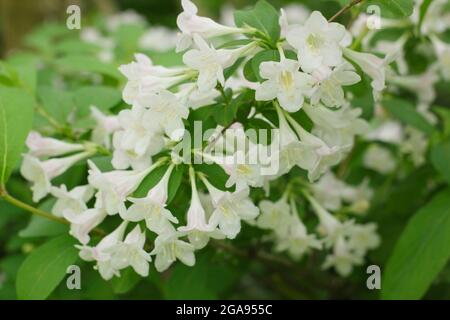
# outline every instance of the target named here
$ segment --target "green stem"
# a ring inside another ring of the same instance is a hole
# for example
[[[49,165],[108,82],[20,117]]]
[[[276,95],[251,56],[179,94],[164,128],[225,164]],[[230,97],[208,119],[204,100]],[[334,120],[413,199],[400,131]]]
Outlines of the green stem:
[[[328,22],[332,22],[338,17],[342,14],[349,10],[350,9],[354,6],[364,1],[365,0],[353,0],[350,2],[336,13],[335,15],[328,20]]]
[[[70,226],[70,222],[62,218],[53,215],[47,212],[37,208],[35,208],[17,199],[10,195],[7,191],[0,187],[0,197],[4,199],[7,202],[32,214],[39,216],[43,218],[57,222],[66,225]],[[96,227],[93,231],[95,234],[102,236],[106,235],[105,231]]]
[[[10,195],[4,190],[1,194],[2,198],[7,202],[15,206],[31,213],[47,219],[55,221],[66,225],[70,225],[70,222],[62,218],[57,217],[40,209],[36,208],[33,207],[17,199]]]

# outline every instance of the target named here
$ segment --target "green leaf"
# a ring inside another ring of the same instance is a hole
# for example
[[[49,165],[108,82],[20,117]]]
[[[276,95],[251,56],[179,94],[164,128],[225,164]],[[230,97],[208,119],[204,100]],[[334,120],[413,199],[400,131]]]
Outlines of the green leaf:
[[[63,124],[67,122],[67,118],[74,108],[75,106],[73,96],[68,92],[48,86],[43,86],[38,88],[38,97],[40,101],[43,108],[55,119],[59,121]]]
[[[105,111],[110,109],[116,105],[121,101],[122,96],[120,91],[114,88],[106,86],[86,86],[78,88],[73,92],[76,106],[77,106],[77,115],[80,117],[84,117],[90,115],[90,106],[94,106],[101,110]]]
[[[433,280],[446,264],[450,256],[450,205],[450,189],[446,189],[434,197],[426,206],[422,208],[411,218],[397,243],[387,264],[383,279],[381,297],[384,299],[420,299],[426,292]]]
[[[448,141],[437,145],[432,148],[431,153],[431,161],[433,165],[442,175],[450,185],[450,165],[449,167],[450,159],[450,141]]]
[[[136,273],[131,267],[129,267],[122,271],[120,277],[114,277],[111,281],[112,286],[114,294],[124,294],[128,292],[134,288],[143,278],[137,274]]]
[[[181,184],[184,172],[185,172],[186,167],[183,165],[179,165],[174,168],[169,180],[168,191],[168,195],[167,204],[168,204],[172,201],[176,194]]]
[[[22,90],[12,88],[8,88],[0,86],[0,186],[4,186],[14,168],[19,160],[24,147],[24,143],[28,133],[32,126],[33,110],[34,101],[28,94]]]
[[[122,76],[115,66],[100,61],[96,58],[92,56],[81,55],[77,54],[70,55],[60,58],[55,61],[55,64],[65,71],[72,72],[84,72],[99,73],[108,76],[117,80],[122,79]]]
[[[163,288],[165,299],[215,299],[220,298],[220,294],[231,286],[236,279],[238,274],[237,270],[231,269],[230,264],[223,264],[223,257],[216,256],[211,252],[206,249],[196,254],[197,261],[193,267],[189,267],[183,264],[178,263],[173,266],[172,271]]]
[[[18,272],[16,284],[17,294],[19,299],[23,299],[38,300],[47,298],[63,279],[66,275],[66,271],[69,266],[75,263],[78,257],[78,251],[74,246],[77,241],[68,235],[64,235],[53,239],[43,245],[31,253],[22,264]]]
[[[429,7],[433,0],[424,0],[421,5],[420,8],[419,20],[418,29],[420,31],[425,17],[426,17],[427,12]]]
[[[414,6],[414,0],[369,0],[365,6],[376,5],[380,7],[380,11],[382,15],[391,18],[401,18],[410,16],[413,12]]]
[[[32,215],[27,227],[19,232],[19,236],[24,238],[43,237],[47,237],[59,235],[65,233],[67,234],[69,230],[68,226],[36,215]],[[55,199],[51,199],[39,205],[39,208],[45,211],[50,212],[56,200]]]
[[[280,36],[279,16],[278,12],[274,7],[264,0],[259,0],[256,4],[252,9],[244,10],[238,10],[234,12],[234,19],[236,26],[240,27],[244,27],[249,26],[257,29],[263,33],[270,40],[272,44],[276,44],[276,43]]]
[[[422,131],[426,134],[431,134],[434,130],[432,125],[419,113],[418,113],[413,104],[405,100],[400,99],[396,98],[387,98],[382,101],[383,107],[389,111],[393,116],[406,125],[410,125]]]

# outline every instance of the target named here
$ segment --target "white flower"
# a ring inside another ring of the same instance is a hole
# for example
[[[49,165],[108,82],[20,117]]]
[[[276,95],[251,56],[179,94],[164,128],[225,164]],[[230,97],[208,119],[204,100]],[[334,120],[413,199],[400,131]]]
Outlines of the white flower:
[[[52,138],[42,137],[41,134],[35,131],[31,131],[28,135],[26,141],[26,145],[30,151],[30,155],[37,157],[51,157],[63,155],[65,154],[84,150],[84,146],[80,144],[75,144],[66,142]]]
[[[179,86],[180,90],[178,91],[177,96],[182,103],[186,106],[194,110],[203,106],[214,104],[217,97],[220,96],[220,92],[215,89],[208,91],[200,91],[195,83],[186,83]]]
[[[186,242],[179,239],[180,234],[175,232],[168,232],[170,233],[165,233],[158,236],[155,241],[155,247],[150,254],[152,255],[156,255],[155,262],[155,267],[157,271],[162,272],[166,270],[170,265],[178,259],[184,264],[192,267],[195,263],[194,246]]]
[[[157,93],[155,93],[146,105],[150,110],[145,115],[144,123],[154,123],[158,124],[171,139],[177,141],[183,137],[184,133],[184,125],[182,119],[186,119],[189,113],[188,109],[178,101],[177,97],[172,93],[166,90],[164,90]]]
[[[393,53],[388,55],[383,59],[369,53],[358,52],[347,48],[343,48],[345,57],[351,61],[359,66],[372,80],[371,85],[375,93],[382,91],[385,87],[386,75],[386,69],[391,62],[395,59],[397,53]]]
[[[79,241],[83,244],[89,243],[90,239],[89,233],[101,223],[106,217],[107,213],[104,209],[100,208],[95,208],[87,209],[87,208],[83,211],[78,211],[72,208],[68,208],[63,211],[63,215],[65,219],[71,223],[69,233]]]
[[[127,146],[122,143],[125,130],[117,131],[113,136],[113,157],[111,162],[112,166],[116,169],[126,169],[131,166],[134,170],[143,170],[147,168],[151,165],[152,161],[152,156],[158,151],[158,147],[162,149],[164,142],[162,136],[158,135],[153,135],[151,142],[152,146],[147,148],[144,154],[137,154],[133,149],[125,149],[122,147]]]
[[[416,167],[422,165],[425,161],[425,156],[428,146],[428,140],[425,134],[421,131],[412,127],[407,127],[405,130],[405,135],[406,139],[401,143],[400,147],[400,151],[405,154],[410,154],[413,162]]]
[[[322,207],[317,201],[317,200],[308,194],[306,196],[319,219],[319,224],[318,228],[320,233],[326,236],[324,242],[327,247],[331,247],[333,245],[341,238],[347,235],[352,226],[354,225],[353,220],[349,220],[342,223],[335,217],[329,212]]]
[[[33,183],[31,188],[33,192],[33,201],[38,202],[50,192],[52,179],[62,174],[75,164],[77,162],[93,154],[89,152],[83,152],[71,156],[60,158],[55,158],[43,161],[40,160],[30,155],[26,154],[24,156],[20,171],[24,178]]]
[[[113,116],[104,114],[95,106],[90,107],[91,112],[91,116],[95,119],[96,125],[92,132],[92,141],[99,144],[104,145],[108,150],[111,146],[111,134],[118,130],[120,128],[120,124],[117,116]]]
[[[262,62],[260,65],[260,71],[261,77],[268,80],[263,82],[256,88],[255,95],[255,99],[258,101],[268,101],[276,98],[282,108],[289,112],[297,112],[302,106],[304,101],[304,97],[310,95],[313,82],[313,78],[307,74],[303,73],[299,71],[299,63],[294,60],[282,58],[280,62],[270,61]]]
[[[94,190],[91,186],[87,185],[82,186],[78,186],[74,188],[70,191],[68,191],[65,185],[62,185],[58,188],[53,186],[50,192],[57,200],[54,205],[52,209],[52,213],[56,216],[61,217],[64,215],[64,211],[68,209],[74,212],[81,212],[87,210],[86,202],[90,200],[94,194]]]
[[[345,39],[346,33],[345,27],[337,23],[329,23],[320,12],[314,11],[303,26],[292,26],[288,31],[286,37],[289,44],[298,50],[298,58],[303,71],[307,72],[311,72],[322,66],[338,66],[342,61],[342,57],[341,42]]]
[[[98,196],[101,200],[102,205],[110,216],[119,212],[123,213],[126,209],[125,204],[126,199],[130,194],[136,190],[142,181],[151,171],[155,166],[150,167],[143,171],[125,170],[118,170],[102,173],[91,160],[87,160],[90,168],[88,172],[88,178],[89,184],[99,190]]]
[[[169,88],[174,85],[179,83],[189,77],[186,73],[186,68],[167,68],[160,66],[154,66],[150,58],[142,54],[135,54],[136,62],[132,62],[129,64],[120,66],[118,70],[127,77],[128,81],[123,91],[123,100],[127,103],[132,105],[136,103],[145,103],[151,94],[160,90]]]
[[[261,187],[263,184],[263,177],[261,173],[262,169],[258,163],[250,163],[250,157],[248,153],[243,161],[240,159],[239,152],[236,152],[236,154],[228,157],[225,159],[225,163],[222,167],[226,170],[225,171],[229,176],[225,186],[229,188],[235,185],[237,190],[250,186],[255,187]],[[249,153],[258,151],[249,151]]]
[[[396,121],[390,120],[388,121],[384,121],[378,125],[366,135],[366,138],[370,140],[375,140],[388,143],[399,144],[403,139],[403,134],[402,125]]]
[[[131,110],[127,109],[120,112],[118,118],[121,126],[124,130],[118,132],[123,132],[120,136],[120,145],[121,149],[128,150],[134,153],[139,156],[145,154],[149,149],[152,154],[158,153],[163,148],[163,142],[159,133],[157,132],[159,128],[158,123],[150,122],[149,123],[147,115],[149,111],[140,105],[134,105]]]
[[[376,171],[382,174],[388,174],[394,171],[396,167],[396,161],[390,151],[387,150],[387,149],[376,144],[372,144],[365,152],[363,160],[364,166],[368,168]]]
[[[127,25],[140,25],[145,26],[146,22],[145,18],[133,10],[129,9],[128,10],[109,16],[106,22],[107,27],[110,31],[114,31],[118,29],[120,26]]]
[[[223,70],[231,65],[239,58],[243,55],[254,49],[256,44],[253,42],[245,46],[240,47],[236,49],[215,49],[211,44],[211,46],[201,37],[197,34],[195,34],[193,39],[198,49],[192,49],[186,52],[183,56],[183,61],[185,64],[198,72],[197,86],[200,91],[208,91],[214,89],[218,81],[224,87],[225,81]]]
[[[344,182],[336,178],[331,171],[330,171],[325,174],[316,182],[312,186],[312,191],[314,196],[321,205],[326,209],[335,211],[340,209],[342,205],[342,192],[346,186]]]
[[[422,74],[418,75],[398,76],[392,76],[388,78],[388,82],[396,85],[409,91],[417,96],[420,102],[428,104],[432,103],[435,100],[436,94],[434,87],[435,84],[439,79],[434,68],[430,68]]]
[[[119,243],[113,253],[111,258],[111,262],[114,267],[119,270],[131,266],[135,271],[137,273],[143,277],[147,277],[149,273],[149,263],[151,260],[150,254],[144,250],[145,240],[146,242],[145,232],[141,232],[139,225],[136,225],[134,229],[126,236],[124,241]]]
[[[331,167],[340,162],[345,154],[351,149],[351,145],[332,145],[327,143],[318,137],[308,132],[297,123],[294,119],[287,115],[287,118],[293,127],[302,142],[310,147],[306,155],[308,160],[303,163],[308,165],[303,167],[302,168],[308,171],[308,177],[310,181],[315,181],[325,172]]]
[[[378,247],[381,241],[379,236],[376,232],[377,226],[375,223],[370,223],[363,225],[355,225],[350,229],[348,245],[350,249],[355,251],[355,253],[361,256],[364,256],[368,250],[374,249]]]
[[[302,168],[309,168],[313,166],[314,158],[309,157],[312,151],[312,147],[300,141],[295,133],[289,125],[281,109],[277,106],[276,106],[279,122],[279,130],[272,141],[272,144],[278,144],[279,151],[271,155],[271,162],[277,157],[279,168],[277,176],[283,175],[288,172],[296,165]]]
[[[332,70],[328,68],[323,68],[314,72],[313,71],[313,76],[318,80],[318,84],[314,87],[314,91],[311,97],[311,104],[315,105],[320,101],[328,107],[341,107],[345,102],[345,98],[344,91],[342,87],[352,85],[357,83],[361,80],[360,76],[353,71],[355,70],[351,64],[345,62]]]
[[[188,232],[194,230],[208,232],[214,230],[211,226],[207,224],[206,219],[206,214],[204,209],[201,204],[196,185],[195,178],[195,174],[192,168],[190,168],[189,173],[192,193],[191,198],[191,203],[187,213],[187,225],[177,229],[182,232]]]
[[[161,26],[153,26],[139,38],[139,47],[143,49],[152,50],[160,52],[166,52],[175,48],[177,41],[177,33],[168,28]]]
[[[241,230],[241,220],[253,220],[259,214],[259,210],[249,198],[249,190],[246,188],[233,193],[220,190],[215,187],[205,178],[201,176],[203,182],[207,188],[209,193],[211,196],[214,209],[209,220],[209,225],[214,228],[219,227],[220,231],[230,239],[234,239]]]
[[[334,247],[333,254],[328,255],[322,267],[323,269],[327,269],[333,266],[338,274],[344,277],[348,276],[352,271],[354,265],[360,265],[364,262],[361,256],[354,253],[349,250],[348,246],[343,238],[339,238]]]
[[[112,252],[113,254],[122,240],[128,223],[123,221],[114,231],[106,236],[94,247],[83,245],[82,246],[78,245],[76,246],[80,251],[79,255],[83,260],[88,261],[97,261],[96,267],[103,279],[110,280],[114,276],[120,276],[119,270],[113,266],[111,258]]]
[[[158,183],[148,191],[146,198],[128,198],[133,203],[126,211],[121,214],[121,217],[125,220],[137,222],[145,219],[147,227],[152,231],[158,234],[164,233],[167,230],[173,229],[171,223],[178,223],[178,219],[174,217],[170,211],[165,208],[168,195],[168,183],[174,166],[171,165]]]
[[[178,15],[177,20],[177,25],[182,33],[179,37],[177,47],[177,52],[183,51],[188,48],[189,48],[192,42],[192,37],[197,34],[204,38],[214,37],[228,34],[239,33],[243,31],[241,28],[230,27],[217,23],[210,18],[198,16],[198,10],[194,3],[189,0],[181,0],[183,12]]]
[[[256,222],[256,224],[259,228],[272,230],[278,235],[282,236],[287,234],[291,221],[291,216],[289,215],[290,209],[289,205],[287,201],[287,196],[285,195],[281,198],[275,202],[264,200],[259,203],[259,207],[261,212]]]
[[[315,238],[317,237],[313,234],[308,234],[305,226],[300,219],[296,206],[293,200],[291,198],[290,209],[291,222],[289,225],[287,234],[279,236],[278,240],[277,238],[276,250],[281,252],[286,250],[294,259],[298,260],[307,252],[312,249],[321,249],[322,245],[320,241]]]
[[[450,44],[446,43],[442,41],[436,36],[435,35],[431,37],[431,39],[435,49],[435,51],[439,61],[439,70],[442,74],[445,80],[449,81],[450,79]]]

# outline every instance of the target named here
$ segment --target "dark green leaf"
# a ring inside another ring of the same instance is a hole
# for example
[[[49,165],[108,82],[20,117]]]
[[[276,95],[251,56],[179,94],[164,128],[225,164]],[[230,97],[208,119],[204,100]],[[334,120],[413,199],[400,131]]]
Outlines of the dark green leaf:
[[[450,256],[450,215],[450,189],[446,189],[437,195],[424,207],[415,214],[408,223],[405,229],[401,235],[387,264],[382,285],[382,299],[419,299],[424,295],[435,277],[440,272],[447,262]]]

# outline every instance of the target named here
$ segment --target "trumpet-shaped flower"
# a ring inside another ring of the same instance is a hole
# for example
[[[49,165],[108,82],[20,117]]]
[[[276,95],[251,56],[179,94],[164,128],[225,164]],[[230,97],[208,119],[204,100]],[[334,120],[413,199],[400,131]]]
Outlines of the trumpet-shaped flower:
[[[355,70],[351,64],[345,62],[332,70],[326,67],[313,73],[313,76],[318,80],[317,84],[314,88],[314,91],[311,97],[311,104],[316,105],[320,100],[326,107],[341,107],[345,102],[345,98],[344,91],[342,87],[352,85],[358,83],[361,79],[359,75],[353,70]]]
[[[354,265],[362,265],[363,261],[362,257],[358,254],[351,252],[347,244],[343,238],[339,238],[334,246],[333,253],[327,256],[322,268],[326,269],[334,267],[338,274],[344,277],[348,276],[352,271]]]
[[[31,155],[26,154],[24,156],[20,171],[24,178],[33,183],[31,188],[33,192],[33,201],[38,202],[50,192],[51,188],[51,180],[56,177],[62,174],[75,164],[77,162],[91,155],[91,152],[84,152],[62,158],[55,158],[43,161],[41,161]]]
[[[96,125],[92,132],[92,141],[99,144],[104,145],[108,150],[111,146],[111,135],[116,131],[120,129],[120,124],[117,116],[107,115],[102,112],[95,106],[90,106],[92,119],[93,117],[96,122]]]
[[[102,173],[92,161],[88,160],[89,167],[88,178],[89,184],[99,190],[99,194],[102,205],[110,216],[120,212],[122,213],[126,211],[125,203],[126,199],[132,192],[136,190],[142,181],[150,172],[154,167],[150,167],[143,171],[123,170],[118,170]]]
[[[274,231],[277,235],[282,236],[286,235],[289,229],[291,222],[291,217],[289,214],[290,209],[289,205],[287,201],[287,196],[285,195],[281,198],[275,202],[264,200],[259,203],[259,207],[261,212],[255,224],[260,228],[264,229],[268,229]]]
[[[52,208],[52,212],[55,216],[62,217],[67,209],[78,213],[87,210],[86,202],[90,200],[94,194],[94,190],[91,186],[87,185],[75,187],[70,191],[68,191],[65,185],[62,185],[58,188],[52,186],[51,193],[57,200]]]
[[[305,96],[309,96],[311,92],[313,82],[313,78],[309,75],[299,71],[299,63],[294,60],[282,58],[280,62],[270,61],[262,62],[260,65],[260,71],[261,77],[268,80],[263,82],[256,88],[255,95],[255,99],[259,101],[268,101],[276,98],[282,108],[289,112],[297,112],[303,105]]]
[[[158,183],[154,187],[150,189],[145,198],[128,198],[133,203],[126,211],[121,214],[122,218],[129,221],[137,222],[145,219],[148,228],[152,231],[158,234],[164,233],[165,231],[173,229],[171,223],[178,223],[178,219],[172,215],[172,214],[169,210],[165,208],[168,195],[168,183],[173,169],[173,165],[171,165]]]
[[[155,267],[157,271],[162,272],[166,270],[170,265],[178,259],[179,260],[186,265],[191,266],[195,264],[194,246],[184,241],[179,240],[180,234],[174,231],[162,234],[157,237],[155,241],[155,247],[150,254],[152,255],[156,255],[155,262]]]
[[[177,20],[177,25],[182,33],[179,37],[177,45],[177,52],[183,51],[191,46],[193,35],[197,34],[204,38],[208,38],[213,37],[230,34],[239,33],[243,31],[243,29],[222,25],[209,18],[198,16],[198,8],[189,0],[181,0],[183,12],[178,15]]]
[[[72,208],[68,208],[63,211],[63,216],[66,220],[70,222],[70,229],[69,233],[79,241],[80,243],[85,244],[89,243],[90,239],[89,233],[95,228],[106,218],[107,214],[105,210],[101,208],[95,208],[87,209],[87,208],[83,211],[78,211]]]
[[[115,267],[112,262],[112,255],[122,241],[128,222],[122,222],[114,231],[103,238],[95,247],[91,247],[86,245],[78,245],[76,246],[80,251],[79,255],[83,260],[88,261],[96,261],[97,263],[95,268],[98,270],[103,279],[110,280],[114,276],[120,276],[120,270]]]
[[[35,157],[51,157],[60,156],[65,154],[84,150],[84,146],[80,144],[69,143],[54,138],[44,137],[39,133],[35,131],[31,131],[28,135],[26,141],[26,145],[29,149],[31,155]]]
[[[375,144],[372,144],[366,151],[364,155],[363,162],[365,167],[376,171],[382,174],[388,174],[394,171],[396,166],[395,160],[391,153],[385,148]]]
[[[249,198],[249,190],[246,188],[232,193],[220,190],[213,186],[207,179],[202,176],[202,180],[211,196],[214,209],[208,223],[214,228],[218,227],[221,232],[230,239],[234,239],[241,230],[241,220],[247,220],[247,221],[255,219],[259,213],[259,210]]]
[[[288,31],[286,37],[289,44],[298,50],[298,58],[302,69],[306,72],[311,72],[323,66],[329,66],[327,67],[338,66],[342,61],[342,52],[341,45],[345,39],[346,33],[345,27],[337,23],[329,23],[323,15],[318,11],[314,11],[303,26],[292,26]]]
[[[124,241],[119,243],[113,253],[111,259],[111,263],[115,268],[120,270],[130,266],[134,269],[136,273],[137,273],[143,277],[147,277],[149,273],[149,263],[151,260],[150,254],[145,251],[144,248],[146,238],[145,236],[145,232],[141,232],[139,225],[136,225],[134,229],[126,236]]]

